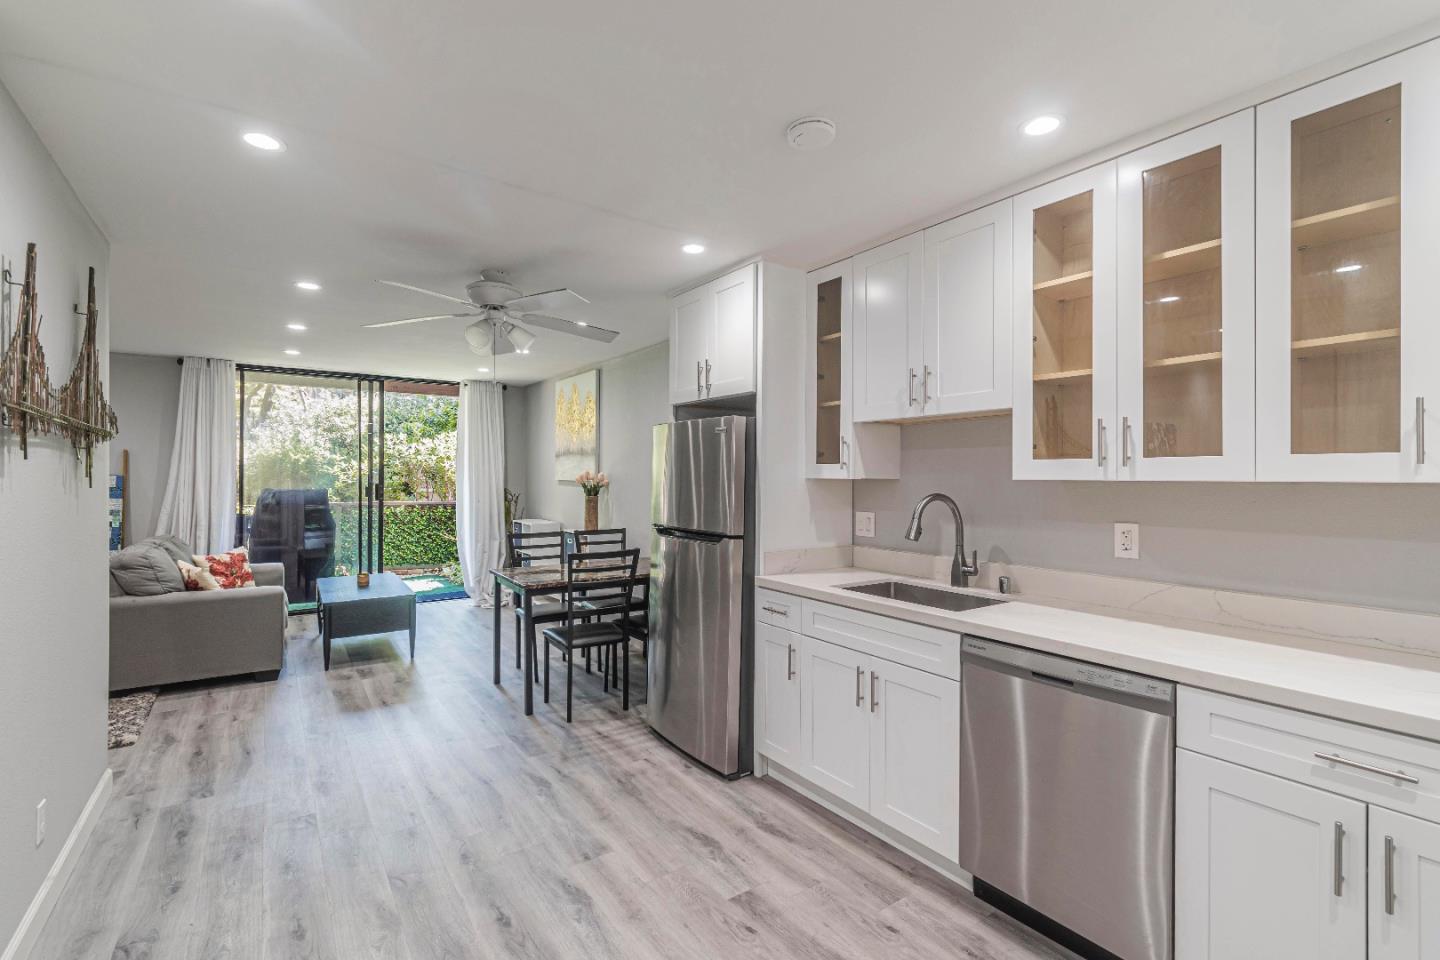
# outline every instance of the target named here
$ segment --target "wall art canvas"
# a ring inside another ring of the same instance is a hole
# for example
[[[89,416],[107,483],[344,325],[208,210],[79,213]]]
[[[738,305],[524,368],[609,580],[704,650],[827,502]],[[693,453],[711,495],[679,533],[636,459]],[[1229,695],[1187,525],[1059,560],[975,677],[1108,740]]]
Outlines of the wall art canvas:
[[[555,391],[555,476],[557,481],[573,483],[576,476],[587,470],[594,471],[598,469],[598,370],[592,370],[557,381]]]

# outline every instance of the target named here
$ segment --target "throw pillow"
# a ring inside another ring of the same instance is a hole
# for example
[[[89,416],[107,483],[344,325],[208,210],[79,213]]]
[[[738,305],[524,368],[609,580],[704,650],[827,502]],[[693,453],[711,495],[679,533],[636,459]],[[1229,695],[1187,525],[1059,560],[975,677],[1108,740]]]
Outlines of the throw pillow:
[[[112,579],[123,593],[130,596],[154,596],[174,592],[183,592],[185,586],[175,561],[156,544],[141,543],[111,554],[109,560]]]
[[[141,542],[148,544],[152,544],[162,549],[174,559],[177,563],[181,561],[190,562],[193,554],[193,549],[176,535],[158,535]]]
[[[222,587],[206,567],[188,563],[184,561],[178,561],[176,565],[183,579],[185,590],[190,591],[218,590]]]
[[[254,587],[254,576],[249,564],[247,548],[239,548],[222,554],[200,555],[193,555],[194,564],[207,570],[222,589]]]

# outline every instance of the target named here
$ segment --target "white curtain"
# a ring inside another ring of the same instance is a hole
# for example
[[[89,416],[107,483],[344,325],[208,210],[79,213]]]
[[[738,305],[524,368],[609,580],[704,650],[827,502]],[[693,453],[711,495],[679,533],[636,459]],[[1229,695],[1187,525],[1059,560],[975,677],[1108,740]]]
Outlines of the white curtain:
[[[493,601],[493,579],[486,575],[488,570],[500,564],[503,556],[504,530],[504,431],[502,386],[498,383],[467,380],[461,383],[457,430],[456,475],[457,485],[456,502],[457,544],[464,585],[469,596],[478,604],[490,605]]]
[[[168,482],[157,522],[157,535],[172,534],[191,544],[197,553],[217,553],[234,547],[236,506],[237,397],[234,362],[186,356],[183,361],[177,421]]]

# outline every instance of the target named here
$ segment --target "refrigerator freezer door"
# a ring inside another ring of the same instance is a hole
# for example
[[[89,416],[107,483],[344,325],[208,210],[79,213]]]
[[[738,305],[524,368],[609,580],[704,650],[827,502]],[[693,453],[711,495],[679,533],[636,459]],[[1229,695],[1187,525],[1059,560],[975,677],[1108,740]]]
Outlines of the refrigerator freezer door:
[[[745,535],[746,501],[746,417],[728,416],[657,425],[654,429],[654,446],[652,466],[652,523],[657,526],[735,536]]]
[[[647,713],[649,725],[672,744],[722,774],[731,775],[739,771],[744,540],[688,536],[657,530],[652,538],[649,598],[649,635]]]

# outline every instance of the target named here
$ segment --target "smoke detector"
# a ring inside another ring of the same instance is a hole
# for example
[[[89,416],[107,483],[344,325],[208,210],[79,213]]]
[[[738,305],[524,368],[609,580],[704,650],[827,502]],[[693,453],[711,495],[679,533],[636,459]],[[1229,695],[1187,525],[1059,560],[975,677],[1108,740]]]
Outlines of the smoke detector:
[[[836,134],[836,127],[833,121],[822,117],[805,117],[794,121],[787,127],[786,138],[790,145],[797,150],[808,151],[826,147],[834,141]]]

